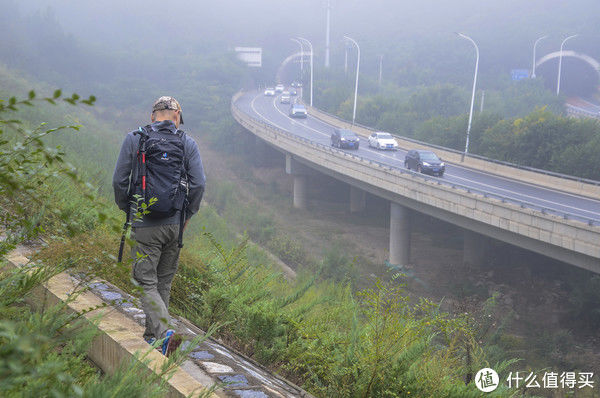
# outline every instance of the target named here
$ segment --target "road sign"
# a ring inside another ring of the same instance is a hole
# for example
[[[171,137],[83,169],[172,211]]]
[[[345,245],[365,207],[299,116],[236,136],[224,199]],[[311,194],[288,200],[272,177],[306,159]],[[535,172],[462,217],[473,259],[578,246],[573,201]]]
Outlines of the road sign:
[[[237,54],[238,59],[239,59],[251,67],[262,67],[262,48],[258,47],[235,47],[235,51]]]
[[[511,76],[513,81],[518,81],[529,78],[529,73],[531,72],[527,69],[512,69],[511,72]]]

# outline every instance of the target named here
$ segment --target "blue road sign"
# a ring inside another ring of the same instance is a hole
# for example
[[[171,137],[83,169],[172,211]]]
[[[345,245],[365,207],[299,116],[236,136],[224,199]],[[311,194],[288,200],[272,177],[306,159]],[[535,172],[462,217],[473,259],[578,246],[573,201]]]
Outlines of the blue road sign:
[[[511,72],[511,76],[513,81],[517,81],[529,78],[529,70],[527,69],[512,69]]]

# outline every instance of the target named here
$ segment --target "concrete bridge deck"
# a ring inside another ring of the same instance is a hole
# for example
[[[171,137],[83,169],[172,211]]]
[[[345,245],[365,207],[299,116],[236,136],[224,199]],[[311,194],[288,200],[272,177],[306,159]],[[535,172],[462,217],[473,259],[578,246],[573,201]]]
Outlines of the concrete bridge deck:
[[[403,264],[409,261],[409,210],[422,212],[462,227],[466,230],[465,237],[465,249],[479,247],[480,236],[488,236],[600,274],[600,192],[597,185],[516,169],[503,165],[487,165],[483,159],[467,167],[448,155],[441,155],[449,164],[444,178],[428,177],[403,168],[403,153],[386,153],[368,148],[365,140],[361,138],[361,149],[355,151],[334,149],[330,144],[330,135],[334,126],[344,125],[342,122],[320,120],[310,116],[304,120],[291,119],[274,97],[266,97],[257,91],[237,94],[232,100],[232,114],[239,123],[269,145],[286,154],[288,173],[294,176],[294,203],[298,208],[306,205],[306,186],[310,172],[318,171],[348,183],[355,189],[351,195],[351,207],[356,207],[352,200],[361,200],[361,192],[367,192],[389,200],[391,204],[390,223],[390,263]]]

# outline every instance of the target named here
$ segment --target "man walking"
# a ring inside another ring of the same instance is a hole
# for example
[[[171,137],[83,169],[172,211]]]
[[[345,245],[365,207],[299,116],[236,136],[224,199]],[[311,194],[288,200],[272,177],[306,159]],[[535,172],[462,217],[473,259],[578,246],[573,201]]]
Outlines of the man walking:
[[[168,326],[169,316],[168,312],[171,284],[177,269],[183,229],[190,218],[198,211],[205,187],[205,176],[197,144],[194,140],[178,128],[183,122],[181,105],[172,97],[162,96],[154,103],[151,116],[151,124],[128,134],[122,145],[113,176],[113,185],[116,205],[130,216],[136,212],[139,204],[143,202],[148,205],[146,214],[134,221],[132,228],[132,236],[137,243],[133,251],[133,279],[143,288],[142,304],[146,319],[145,340],[152,343],[158,339],[164,339],[162,350],[166,355],[175,350],[181,341]]]

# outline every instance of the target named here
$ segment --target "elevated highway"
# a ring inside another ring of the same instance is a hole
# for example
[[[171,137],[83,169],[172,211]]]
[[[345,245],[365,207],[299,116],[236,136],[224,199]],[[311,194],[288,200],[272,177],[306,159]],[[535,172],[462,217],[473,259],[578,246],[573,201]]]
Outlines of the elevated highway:
[[[403,167],[405,151],[383,152],[368,147],[366,139],[362,137],[359,151],[341,150],[330,147],[330,136],[333,128],[347,123],[311,109],[308,114],[318,114],[319,118],[310,116],[306,119],[291,119],[287,114],[287,105],[280,105],[276,97],[266,97],[257,91],[236,94],[232,100],[232,114],[239,123],[269,145],[286,154],[286,171],[294,177],[294,206],[306,207],[306,186],[309,176],[315,170],[351,184],[350,209],[357,212],[364,207],[366,191],[391,201],[390,222],[390,262],[394,264],[408,264],[410,249],[410,211],[418,211],[465,228],[465,262],[481,262],[486,237],[497,239],[600,274],[600,187],[597,183],[512,167],[483,159],[467,158],[464,164],[459,162],[461,154],[434,149],[447,163],[444,178],[431,177],[415,173]],[[422,144],[400,140],[401,148],[423,147]],[[354,128],[361,134],[369,134],[366,128]]]

